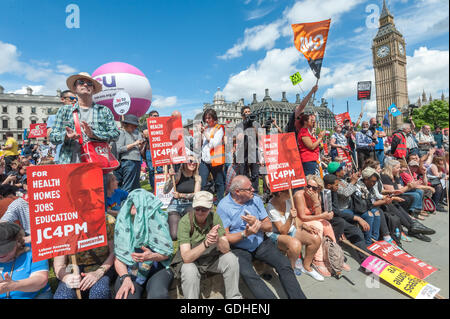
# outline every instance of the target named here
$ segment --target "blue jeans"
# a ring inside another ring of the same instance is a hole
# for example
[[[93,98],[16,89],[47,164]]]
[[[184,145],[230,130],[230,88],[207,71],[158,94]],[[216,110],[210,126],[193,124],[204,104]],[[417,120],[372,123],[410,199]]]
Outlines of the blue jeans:
[[[375,150],[375,153],[377,158],[380,163],[381,168],[385,167],[384,166],[384,162],[385,156],[384,149],[380,150]]]
[[[220,202],[224,195],[225,187],[225,177],[223,169],[225,165],[216,166],[214,167],[210,164],[201,161],[199,168],[199,173],[201,177],[201,189],[206,191],[206,185],[208,181],[208,177],[210,173],[212,174],[215,186],[215,191],[217,195],[217,202]]]
[[[422,210],[423,206],[423,190],[419,189],[415,189],[415,190],[404,193],[404,195],[410,195],[414,199],[411,205],[410,210],[414,210],[412,211],[418,210]]]
[[[368,223],[370,227],[370,231],[363,231],[364,236],[366,245],[371,245],[372,243],[371,239],[378,240],[378,239],[380,235],[381,213],[377,216],[376,217],[375,212],[379,211],[378,209],[374,208],[359,216],[363,219]],[[344,214],[353,217],[355,214],[352,210],[348,209],[343,209],[340,214]],[[372,213],[372,216],[369,215],[369,212]]]
[[[304,162],[302,163],[305,176],[305,177],[309,175],[316,175],[318,170],[318,163],[315,161],[310,161],[308,162]]]
[[[366,244],[368,245],[372,244],[372,240],[370,239],[378,240],[380,232],[380,214],[376,215],[375,216],[375,212],[379,212],[379,210],[375,208],[368,211],[360,216],[363,219],[368,223],[370,227],[370,231],[363,231],[364,236]],[[368,213],[372,213],[371,215]]]
[[[119,182],[119,187],[123,190],[129,193],[135,189],[140,188],[140,175],[141,161],[125,160],[121,160],[120,164],[120,168],[114,171],[114,173]]]

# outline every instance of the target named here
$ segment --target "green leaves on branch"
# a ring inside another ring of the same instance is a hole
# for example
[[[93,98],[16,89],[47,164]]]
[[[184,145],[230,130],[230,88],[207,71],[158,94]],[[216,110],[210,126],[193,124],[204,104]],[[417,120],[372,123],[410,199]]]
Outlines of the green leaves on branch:
[[[433,131],[436,126],[443,128],[449,127],[449,102],[440,100],[435,100],[430,103],[419,108],[413,110],[413,120],[416,127],[420,128],[424,125],[429,125]]]

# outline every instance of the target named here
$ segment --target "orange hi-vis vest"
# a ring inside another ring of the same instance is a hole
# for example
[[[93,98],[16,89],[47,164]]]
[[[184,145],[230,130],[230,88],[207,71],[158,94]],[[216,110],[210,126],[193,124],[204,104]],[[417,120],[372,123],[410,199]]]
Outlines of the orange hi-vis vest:
[[[224,137],[223,135],[221,142],[218,146],[211,149],[210,150],[211,165],[214,166],[212,167],[219,166],[225,164],[225,148]],[[210,138],[212,139],[215,133],[220,129],[224,129],[223,125],[216,124],[214,128],[212,129]]]
[[[407,153],[407,150],[406,139],[402,133],[395,133],[394,136],[397,136],[401,140],[397,146],[397,147],[394,153],[394,157],[402,159],[400,158],[402,158],[406,157]]]

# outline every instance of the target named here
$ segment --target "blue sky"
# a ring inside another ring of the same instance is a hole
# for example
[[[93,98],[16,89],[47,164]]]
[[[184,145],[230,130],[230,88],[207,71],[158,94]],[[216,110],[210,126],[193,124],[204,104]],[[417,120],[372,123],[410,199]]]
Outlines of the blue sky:
[[[383,1],[377,0],[201,0],[127,1],[111,0],[33,1],[3,0],[0,15],[0,83],[7,92],[24,92],[25,86],[31,86],[37,94],[56,94],[56,88],[65,89],[65,80],[70,74],[86,71],[91,73],[102,64],[115,61],[126,62],[141,69],[149,80],[153,91],[153,106],[163,115],[168,115],[175,109],[182,110],[183,119],[191,118],[202,109],[204,102],[210,103],[218,86],[223,90],[227,101],[236,101],[243,97],[246,103],[250,103],[254,92],[260,101],[269,87],[271,98],[281,100],[281,91],[286,91],[289,100],[294,101],[296,93],[304,94],[289,82],[289,75],[299,71],[305,80],[300,85],[305,92],[314,84],[315,80],[304,57],[294,47],[291,23],[309,22],[332,19],[317,98],[324,97],[335,105],[335,113],[345,112],[348,99],[352,117],[357,117],[361,105],[356,99],[356,82],[374,79],[372,64],[371,42],[377,30],[377,13],[381,11]],[[388,7],[395,19],[395,24],[406,40],[408,87],[411,102],[415,102],[423,90],[437,98],[443,92],[447,97],[449,72],[448,15],[449,5],[447,0],[387,0]],[[80,10],[80,28],[66,28],[66,6],[76,4]],[[375,113],[375,92],[366,104],[366,118]]]

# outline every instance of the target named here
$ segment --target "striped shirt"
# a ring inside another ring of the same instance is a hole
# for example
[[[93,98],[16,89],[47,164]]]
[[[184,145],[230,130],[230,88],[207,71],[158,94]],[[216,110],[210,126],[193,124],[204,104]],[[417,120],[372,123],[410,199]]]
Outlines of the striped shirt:
[[[80,117],[81,112],[78,103],[71,105],[66,105],[60,108],[57,112],[55,122],[49,137],[51,143],[55,145],[62,144],[62,145],[59,157],[59,164],[65,164],[79,162],[79,156],[74,157],[74,152],[80,152],[80,148],[78,140],[65,140],[66,134],[66,126],[74,130],[75,130],[73,117],[73,113],[76,109]],[[90,125],[94,135],[98,138],[96,140],[109,142],[118,140],[119,134],[119,130],[115,124],[113,115],[110,109],[105,106],[93,103],[92,108],[93,108],[92,125]],[[78,157],[78,161],[72,159]]]
[[[30,225],[29,206],[28,202],[21,198],[18,198],[9,205],[7,210],[1,219],[1,221],[8,222],[14,222],[18,220],[27,235],[31,234],[30,233]]]

